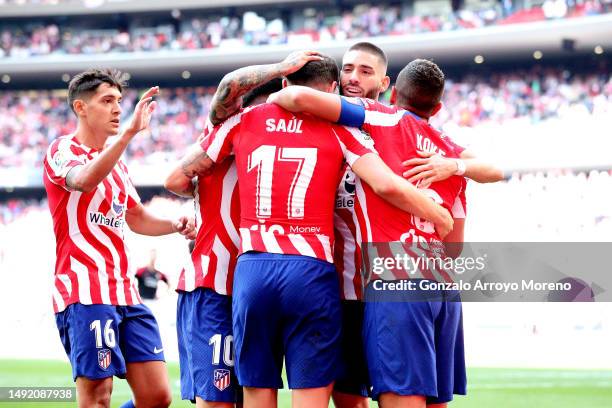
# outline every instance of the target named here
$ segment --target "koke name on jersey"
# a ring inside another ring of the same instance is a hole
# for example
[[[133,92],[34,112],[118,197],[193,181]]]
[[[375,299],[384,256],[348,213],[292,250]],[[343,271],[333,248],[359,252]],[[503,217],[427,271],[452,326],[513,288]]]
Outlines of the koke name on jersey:
[[[291,119],[287,122],[283,118],[277,120],[272,118],[266,120],[266,132],[278,132],[293,133],[302,134],[302,126],[303,120],[299,120],[295,118]]]
[[[429,152],[436,154],[440,154],[442,156],[446,156],[446,152],[434,144],[429,138],[417,133],[417,149],[422,151]]]

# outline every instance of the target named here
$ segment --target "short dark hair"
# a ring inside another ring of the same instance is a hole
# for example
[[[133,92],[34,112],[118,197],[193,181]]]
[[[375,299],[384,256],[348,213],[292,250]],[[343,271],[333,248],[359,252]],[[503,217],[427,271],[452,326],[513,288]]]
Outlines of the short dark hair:
[[[305,85],[305,86],[317,84],[330,84],[335,81],[338,81],[339,71],[336,61],[330,57],[325,55],[320,56],[324,59],[307,62],[302,68],[295,72],[286,76],[287,80],[293,85]]]
[[[423,59],[417,59],[412,61],[402,69],[398,75],[395,86],[397,91],[397,104],[401,106],[409,106],[422,112],[431,112],[440,101],[444,90],[445,78],[443,73],[439,67],[434,62]]]
[[[84,97],[88,97],[95,93],[97,89],[102,83],[106,83],[122,92],[127,85],[125,81],[125,76],[121,71],[114,69],[91,69],[75,75],[69,83],[68,92],[68,102],[70,107],[74,113],[73,102],[76,100]]]
[[[388,64],[388,60],[386,55],[384,51],[379,47],[372,43],[368,42],[358,42],[350,47],[347,52],[354,51],[363,51],[372,54],[376,56],[383,62],[385,69],[387,68]]]
[[[242,107],[245,108],[249,106],[258,98],[263,96],[267,97],[269,95],[282,89],[282,78],[275,78],[252,90],[246,94],[243,98],[242,103]]]

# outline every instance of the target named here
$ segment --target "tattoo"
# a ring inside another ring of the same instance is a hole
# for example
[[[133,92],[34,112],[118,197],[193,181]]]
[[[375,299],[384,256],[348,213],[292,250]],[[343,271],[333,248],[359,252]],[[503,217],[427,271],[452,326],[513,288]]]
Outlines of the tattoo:
[[[202,151],[198,152],[193,152],[189,154],[182,160],[181,164],[181,168],[185,176],[191,179],[199,175],[204,175],[209,174],[212,170],[215,164],[213,160],[208,156],[206,152]]]
[[[279,64],[271,64],[267,65],[258,65],[242,68],[234,71],[226,75],[220,83],[211,103],[209,118],[213,125],[217,125],[230,116],[237,112],[240,108],[239,103],[242,96],[253,89],[275,78],[279,77],[284,74]]]

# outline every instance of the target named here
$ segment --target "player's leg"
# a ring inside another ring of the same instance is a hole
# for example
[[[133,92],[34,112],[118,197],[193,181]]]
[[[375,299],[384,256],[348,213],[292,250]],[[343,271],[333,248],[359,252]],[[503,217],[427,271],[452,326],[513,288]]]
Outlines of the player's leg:
[[[166,364],[164,359],[163,348],[157,323],[149,308],[142,304],[140,305],[118,307],[124,317],[120,330],[119,342],[127,364],[127,371],[126,378],[133,392],[135,405],[140,408],[147,408],[168,407],[171,402],[171,394]]]
[[[284,324],[282,330],[285,352],[285,362],[289,387],[293,390],[292,401],[294,407],[327,408],[334,381],[343,370],[343,360],[341,354],[341,312],[338,280],[333,264],[302,256],[283,256],[289,260],[281,261],[280,271],[282,292],[281,297]]]
[[[369,408],[368,394],[369,388],[369,381],[363,346],[362,335],[364,308],[363,302],[356,300],[344,300],[342,303],[342,354],[344,362],[345,370],[335,382],[332,394],[332,398],[336,408]]]
[[[440,302],[440,311],[435,321],[435,344],[437,363],[437,384],[438,396],[427,398],[427,407],[438,408],[445,408],[452,399],[454,394],[465,395],[467,389],[462,318],[462,305],[456,292],[448,291],[445,294],[446,302]]]
[[[234,347],[232,323],[232,301],[231,297],[219,294],[210,289],[198,288],[193,293],[193,306],[191,320],[191,343],[187,345],[190,349],[196,404],[198,408],[231,408],[239,399],[240,388],[234,370]]]
[[[235,349],[235,369],[238,381],[244,388],[244,405],[250,408],[276,407],[277,389],[282,387],[282,343],[278,333],[282,309],[278,299],[278,281],[274,263],[268,260],[270,254],[260,253],[247,253],[240,256],[235,271],[232,299],[233,330]]]
[[[439,312],[440,302],[411,301],[412,293],[401,294],[407,299],[392,298],[397,294],[390,294],[391,298],[385,298],[380,292],[372,296],[373,287],[370,285],[366,290],[366,300],[377,300],[365,302],[364,339],[367,361],[372,387],[372,398],[381,402],[382,407],[425,407],[427,397],[438,397],[436,370],[435,320]],[[417,299],[423,296],[417,295]]]
[[[126,371],[123,355],[118,343],[117,335],[121,317],[116,311],[116,307],[107,305],[84,305],[77,303],[71,305],[65,310],[56,314],[56,321],[62,343],[71,363],[73,379],[75,380],[77,389],[77,400],[80,407],[110,407],[110,402],[114,375],[123,377]]]
[[[273,388],[264,388],[248,387],[244,387],[244,406],[251,408],[277,408],[277,398],[278,390]]]
[[[140,362],[127,363],[127,370],[126,379],[134,395],[134,399],[135,405],[139,408],[164,408],[169,407],[172,399],[166,364],[164,361],[144,361]]]
[[[330,398],[333,388],[333,383],[325,387],[302,389],[296,389],[292,390],[292,408],[300,408],[323,407],[328,407]]]
[[[379,395],[378,400],[380,408],[426,408],[426,398],[423,396],[412,396],[398,395],[393,393],[387,392]]]
[[[345,393],[338,391],[334,390],[332,394],[332,398],[335,408],[369,408],[369,402],[368,398],[363,396]]]
[[[84,377],[78,377],[76,381],[77,395],[77,401],[79,408],[87,408],[91,407],[96,408],[110,408],[112,388],[113,386],[113,378],[111,377],[99,380],[90,380]]]

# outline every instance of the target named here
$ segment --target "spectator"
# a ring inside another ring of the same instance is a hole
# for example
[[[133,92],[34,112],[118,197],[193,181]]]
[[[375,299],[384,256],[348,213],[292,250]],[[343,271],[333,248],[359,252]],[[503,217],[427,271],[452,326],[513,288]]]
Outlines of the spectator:
[[[165,274],[156,269],[155,265],[157,253],[155,249],[150,250],[150,257],[148,265],[137,270],[136,275],[138,282],[138,287],[139,293],[142,299],[152,300],[157,298],[158,282],[163,281],[169,289],[169,281]]]

